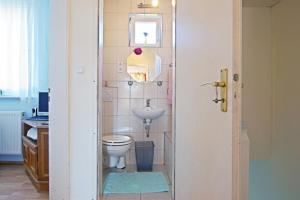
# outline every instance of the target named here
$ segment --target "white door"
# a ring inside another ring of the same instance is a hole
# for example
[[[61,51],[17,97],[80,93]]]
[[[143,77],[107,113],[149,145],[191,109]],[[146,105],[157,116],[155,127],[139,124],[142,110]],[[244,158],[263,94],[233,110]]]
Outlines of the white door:
[[[49,145],[50,151],[49,156],[50,178],[50,200],[88,200],[97,199],[97,109],[97,74],[98,42],[98,0],[78,0],[74,1],[64,0],[51,0],[51,7],[50,45],[49,85],[51,90],[50,95],[50,122]]]
[[[232,79],[234,73],[238,72],[239,66],[239,18],[240,2],[233,0],[177,0],[176,27],[176,125],[175,192],[175,200],[230,200],[235,199],[237,194],[235,184],[237,185],[235,173],[237,152],[235,149],[238,139],[238,131],[236,131],[239,125],[234,120],[239,112],[239,106],[235,105],[239,96],[239,84]],[[228,77],[228,112],[222,112],[219,105],[212,101],[215,97],[215,88],[210,85],[201,86],[202,84],[220,80],[220,69],[227,68],[229,72]]]

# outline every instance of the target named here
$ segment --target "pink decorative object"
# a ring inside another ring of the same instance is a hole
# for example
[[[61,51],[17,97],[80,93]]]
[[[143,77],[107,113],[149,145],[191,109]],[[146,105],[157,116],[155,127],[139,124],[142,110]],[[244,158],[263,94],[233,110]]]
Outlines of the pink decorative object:
[[[135,47],[134,52],[136,55],[141,55],[143,51],[142,50],[141,48],[136,48]]]

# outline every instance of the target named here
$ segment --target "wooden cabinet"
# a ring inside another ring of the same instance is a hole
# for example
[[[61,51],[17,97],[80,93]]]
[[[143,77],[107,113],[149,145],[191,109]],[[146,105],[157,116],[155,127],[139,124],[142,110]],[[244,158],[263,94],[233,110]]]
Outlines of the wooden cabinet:
[[[46,122],[23,120],[23,128],[24,126],[22,141],[23,139],[23,153],[25,168],[28,175],[34,185],[38,191],[47,191],[49,186],[49,168],[48,133],[48,126]],[[27,132],[32,128],[37,128],[37,140],[30,139],[27,135]]]

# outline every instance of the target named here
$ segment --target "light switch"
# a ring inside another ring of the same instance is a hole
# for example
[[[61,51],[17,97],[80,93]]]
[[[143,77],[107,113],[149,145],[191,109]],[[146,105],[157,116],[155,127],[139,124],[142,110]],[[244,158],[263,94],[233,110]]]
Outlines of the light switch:
[[[75,69],[75,72],[78,74],[83,74],[84,72],[84,67],[85,66],[81,65],[79,67],[78,65]]]

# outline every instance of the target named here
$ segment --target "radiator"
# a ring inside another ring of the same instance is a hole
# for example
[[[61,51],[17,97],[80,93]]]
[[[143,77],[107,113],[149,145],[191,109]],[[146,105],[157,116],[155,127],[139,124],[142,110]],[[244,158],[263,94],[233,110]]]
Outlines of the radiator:
[[[0,155],[21,155],[22,153],[22,141],[21,137],[22,127],[22,112],[18,111],[0,111]]]

